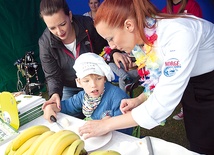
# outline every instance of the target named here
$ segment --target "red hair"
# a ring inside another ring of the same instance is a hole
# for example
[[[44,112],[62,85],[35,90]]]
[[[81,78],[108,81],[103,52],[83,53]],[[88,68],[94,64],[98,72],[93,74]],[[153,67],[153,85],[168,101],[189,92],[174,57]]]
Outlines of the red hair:
[[[96,13],[95,19],[94,20],[94,24],[95,26],[102,21],[109,25],[111,27],[123,28],[124,27],[124,23],[127,18],[132,18],[136,21],[137,25],[137,28],[142,39],[146,44],[150,44],[150,43],[147,39],[144,32],[144,27],[147,27],[146,22],[146,17],[157,18],[174,18],[179,16],[177,15],[171,15],[162,13],[149,1],[151,0],[104,0],[99,7]]]

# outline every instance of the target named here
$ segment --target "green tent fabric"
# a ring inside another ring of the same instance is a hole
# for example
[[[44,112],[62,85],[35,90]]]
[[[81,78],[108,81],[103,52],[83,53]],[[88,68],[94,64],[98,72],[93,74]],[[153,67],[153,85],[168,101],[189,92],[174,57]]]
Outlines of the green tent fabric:
[[[39,15],[39,8],[40,0],[17,0],[19,1],[13,0],[1,0],[0,3],[0,92],[5,91],[13,92],[17,91],[17,67],[13,65],[17,60],[24,57],[25,53],[30,51],[34,51],[34,57],[37,62],[40,63],[39,56],[38,40],[42,33],[45,27],[45,25]],[[44,76],[40,65],[39,72],[39,78],[41,82],[44,81]],[[25,85],[26,81],[24,77],[21,76],[23,84]]]

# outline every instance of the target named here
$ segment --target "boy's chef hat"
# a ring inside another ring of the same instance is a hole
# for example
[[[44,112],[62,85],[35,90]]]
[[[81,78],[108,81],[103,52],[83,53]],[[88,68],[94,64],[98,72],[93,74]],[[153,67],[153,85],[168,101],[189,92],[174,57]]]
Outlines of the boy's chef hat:
[[[114,80],[114,75],[111,69],[107,64],[102,57],[94,53],[85,53],[83,54],[82,54],[77,58],[73,67],[74,68],[76,72],[76,76],[79,78],[82,78],[90,74],[96,74],[102,76],[106,76],[107,80],[110,81]]]

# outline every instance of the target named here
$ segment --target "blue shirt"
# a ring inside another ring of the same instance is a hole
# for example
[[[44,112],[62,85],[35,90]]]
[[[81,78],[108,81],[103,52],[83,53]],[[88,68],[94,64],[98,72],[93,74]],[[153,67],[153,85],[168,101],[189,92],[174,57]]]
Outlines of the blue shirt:
[[[121,115],[122,113],[120,110],[120,104],[122,99],[129,98],[129,96],[122,90],[119,87],[115,86],[108,82],[106,82],[105,85],[105,91],[99,104],[92,114],[91,117],[93,120],[99,120],[106,116],[107,115],[112,117],[115,116]],[[81,91],[77,94],[72,97],[69,98],[69,99],[61,101],[61,112],[70,115],[74,115],[78,113],[82,112],[83,96],[84,98],[85,90]],[[120,131],[127,134],[132,134],[133,128],[130,128],[126,129],[118,130]]]

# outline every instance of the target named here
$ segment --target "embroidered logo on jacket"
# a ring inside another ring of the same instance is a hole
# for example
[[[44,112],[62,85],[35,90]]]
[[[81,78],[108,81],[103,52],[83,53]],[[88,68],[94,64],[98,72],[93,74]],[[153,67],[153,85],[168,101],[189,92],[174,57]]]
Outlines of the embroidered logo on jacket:
[[[170,59],[165,62],[164,74],[166,77],[170,77],[175,75],[179,68],[181,68],[181,66],[179,60],[175,58],[172,58]]]
[[[85,45],[90,45],[90,42],[89,41],[85,41]]]

